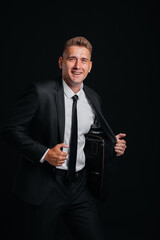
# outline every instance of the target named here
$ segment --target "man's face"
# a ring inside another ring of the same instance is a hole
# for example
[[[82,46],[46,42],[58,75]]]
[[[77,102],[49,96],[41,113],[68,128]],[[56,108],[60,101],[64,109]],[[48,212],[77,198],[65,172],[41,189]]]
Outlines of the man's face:
[[[71,46],[67,49],[66,49],[62,57],[59,58],[59,66],[62,70],[62,76],[65,81],[69,86],[73,87],[80,86],[84,80],[87,76],[90,71],[91,71],[92,63],[90,59],[91,58],[89,50],[87,48],[79,46]]]

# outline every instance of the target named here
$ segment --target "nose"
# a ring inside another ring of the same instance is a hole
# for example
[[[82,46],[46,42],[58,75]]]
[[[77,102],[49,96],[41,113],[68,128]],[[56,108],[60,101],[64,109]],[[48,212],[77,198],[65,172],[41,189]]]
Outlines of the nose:
[[[78,58],[75,62],[74,68],[78,69],[81,68],[80,61]]]

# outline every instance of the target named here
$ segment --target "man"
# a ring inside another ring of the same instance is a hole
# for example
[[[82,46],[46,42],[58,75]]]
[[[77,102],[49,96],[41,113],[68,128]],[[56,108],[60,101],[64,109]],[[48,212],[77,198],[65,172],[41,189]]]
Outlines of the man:
[[[101,113],[99,96],[92,90],[83,84],[84,79],[86,78],[92,67],[91,57],[92,47],[89,41],[83,37],[75,37],[66,42],[62,55],[59,59],[59,66],[62,71],[62,77],[57,80],[46,81],[33,84],[20,99],[14,109],[10,116],[2,128],[1,133],[8,142],[17,148],[22,155],[13,188],[14,192],[27,203],[26,220],[27,220],[25,238],[29,240],[48,240],[53,239],[55,227],[59,222],[59,217],[63,217],[71,227],[74,235],[74,239],[83,239],[98,240],[102,239],[100,226],[93,198],[87,188],[86,184],[85,153],[84,155],[85,136],[97,120],[106,137],[113,144],[116,155],[120,156],[124,153],[126,146],[126,142],[122,139],[126,134],[119,134],[115,136]],[[63,232],[63,226],[61,228]]]

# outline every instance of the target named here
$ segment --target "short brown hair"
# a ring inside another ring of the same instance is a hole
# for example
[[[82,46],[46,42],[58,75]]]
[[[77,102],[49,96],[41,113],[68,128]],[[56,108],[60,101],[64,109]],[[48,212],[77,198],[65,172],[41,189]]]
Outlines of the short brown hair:
[[[63,54],[65,50],[71,46],[78,46],[87,48],[89,51],[91,55],[92,53],[92,46],[90,42],[84,37],[78,36],[79,37],[75,37],[70,39],[66,41],[64,46],[62,54]]]

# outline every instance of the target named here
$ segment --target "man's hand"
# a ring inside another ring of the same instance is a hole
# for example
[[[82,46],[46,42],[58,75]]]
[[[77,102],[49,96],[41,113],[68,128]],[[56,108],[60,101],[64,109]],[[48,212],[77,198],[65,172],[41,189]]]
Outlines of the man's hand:
[[[126,142],[126,141],[120,138],[122,138],[126,136],[126,134],[122,133],[121,133],[117,135],[116,136],[117,141],[115,147],[114,147],[116,154],[116,156],[120,156],[124,154],[126,147],[127,149]]]
[[[61,152],[61,148],[68,148],[68,146],[66,144],[62,143],[60,144],[58,144],[52,148],[48,151],[45,157],[45,160],[49,163],[54,166],[60,166],[65,162],[67,155],[67,153],[62,151]]]

